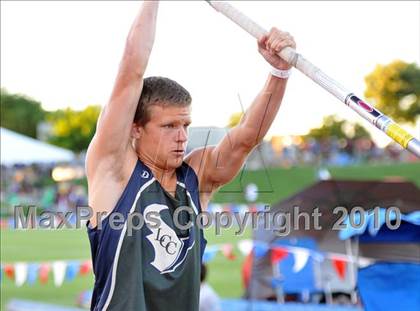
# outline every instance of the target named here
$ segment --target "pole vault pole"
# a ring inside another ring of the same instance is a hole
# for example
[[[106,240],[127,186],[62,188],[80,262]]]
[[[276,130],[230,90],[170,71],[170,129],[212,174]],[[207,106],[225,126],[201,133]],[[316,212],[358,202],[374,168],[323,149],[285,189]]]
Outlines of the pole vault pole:
[[[388,135],[392,139],[403,147],[411,152],[420,158],[420,142],[397,124],[389,117],[379,111],[346,89],[290,47],[286,47],[278,53],[280,57],[296,68],[307,76],[320,86],[329,92],[356,112],[366,120]],[[250,34],[257,39],[268,33],[267,31],[248,17],[228,3],[216,1],[207,1],[206,1],[216,10],[230,19]]]

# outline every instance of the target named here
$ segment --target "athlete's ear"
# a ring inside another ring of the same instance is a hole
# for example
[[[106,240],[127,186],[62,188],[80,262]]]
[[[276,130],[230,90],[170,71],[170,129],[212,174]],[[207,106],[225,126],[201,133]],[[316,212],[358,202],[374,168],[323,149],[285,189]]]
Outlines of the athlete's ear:
[[[131,137],[134,139],[140,139],[141,135],[142,135],[143,127],[138,124],[135,122],[133,122],[131,132]]]

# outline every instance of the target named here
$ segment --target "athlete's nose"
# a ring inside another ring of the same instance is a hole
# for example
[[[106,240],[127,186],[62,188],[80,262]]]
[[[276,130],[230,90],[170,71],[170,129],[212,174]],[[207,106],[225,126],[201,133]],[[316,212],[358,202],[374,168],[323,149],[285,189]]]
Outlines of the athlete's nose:
[[[182,127],[178,130],[177,137],[177,142],[186,142],[188,138],[188,132],[186,128]]]

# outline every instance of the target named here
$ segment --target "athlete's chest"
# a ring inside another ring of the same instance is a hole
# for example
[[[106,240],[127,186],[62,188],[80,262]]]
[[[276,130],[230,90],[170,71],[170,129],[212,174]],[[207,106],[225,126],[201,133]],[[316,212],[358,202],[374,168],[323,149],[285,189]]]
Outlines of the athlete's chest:
[[[168,193],[157,183],[146,190],[140,199],[138,210],[141,210],[145,221],[145,225],[142,231],[141,240],[143,260],[161,274],[171,272],[184,262],[190,254],[199,237],[199,232],[196,226],[196,213],[192,207],[192,202],[186,193],[186,189],[178,185],[174,197]]]

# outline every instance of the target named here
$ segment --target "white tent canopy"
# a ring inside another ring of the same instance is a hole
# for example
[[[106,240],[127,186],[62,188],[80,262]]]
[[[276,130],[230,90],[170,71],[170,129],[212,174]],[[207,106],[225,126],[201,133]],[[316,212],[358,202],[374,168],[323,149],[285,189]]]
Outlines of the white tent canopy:
[[[25,164],[40,163],[45,163],[68,162],[73,160],[75,156],[74,153],[66,149],[51,145],[41,141],[25,136],[1,127],[0,135],[1,137],[1,165]]]

